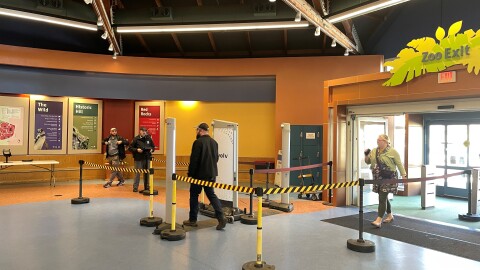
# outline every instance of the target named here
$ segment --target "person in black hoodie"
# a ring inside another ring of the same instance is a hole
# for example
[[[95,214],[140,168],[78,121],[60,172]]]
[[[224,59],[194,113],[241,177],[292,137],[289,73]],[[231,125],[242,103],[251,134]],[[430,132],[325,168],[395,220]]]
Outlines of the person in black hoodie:
[[[218,174],[217,163],[219,159],[218,150],[218,143],[208,135],[209,126],[205,123],[201,123],[196,129],[196,139],[193,144],[188,171],[188,176],[197,179],[215,182]],[[198,226],[197,219],[199,208],[198,197],[202,190],[202,186],[194,184],[190,184],[190,206],[189,219],[183,222],[184,225],[194,227]],[[203,187],[204,191],[215,211],[215,215],[218,221],[217,230],[221,230],[226,226],[226,222],[220,201],[216,195],[213,187]]]
[[[110,136],[104,139],[103,141],[106,146],[106,157],[110,165],[116,167],[120,167],[121,163],[126,156],[125,151],[125,146],[128,145],[128,141],[124,138],[118,135],[116,128],[110,128]],[[125,181],[122,172],[118,171],[112,171],[109,181],[104,185],[104,189],[105,188],[111,187],[113,181],[115,177],[119,180],[117,186],[123,186]]]
[[[135,137],[129,147],[129,151],[132,152],[135,164],[135,169],[149,169],[149,164],[150,158],[155,148],[154,142],[147,132],[147,128],[141,126],[139,133],[139,135]],[[144,190],[138,191],[138,189],[140,178],[140,173],[136,173],[134,180],[133,192],[137,192],[137,191],[141,193],[145,190],[149,190],[149,181],[148,174],[144,174]]]

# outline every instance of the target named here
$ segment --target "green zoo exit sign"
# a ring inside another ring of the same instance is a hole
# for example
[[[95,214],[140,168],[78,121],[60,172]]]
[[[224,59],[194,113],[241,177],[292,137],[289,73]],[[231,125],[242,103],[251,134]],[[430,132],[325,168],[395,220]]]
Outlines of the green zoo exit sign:
[[[458,21],[450,26],[447,33],[442,27],[438,27],[435,33],[435,37],[425,37],[412,40],[408,43],[406,48],[402,49],[394,60],[385,62],[384,65],[390,67],[390,71],[393,75],[382,85],[386,86],[397,86],[428,73],[436,73],[441,72],[454,65],[462,65],[466,67],[468,73],[480,74],[480,29],[476,31],[469,29],[461,33],[462,21]]]
[[[444,59],[460,58],[461,57],[470,55],[470,47],[468,44],[457,49],[447,48],[445,48],[444,53],[440,52],[435,53],[423,52],[422,55],[422,63],[425,63],[433,61],[438,61]]]

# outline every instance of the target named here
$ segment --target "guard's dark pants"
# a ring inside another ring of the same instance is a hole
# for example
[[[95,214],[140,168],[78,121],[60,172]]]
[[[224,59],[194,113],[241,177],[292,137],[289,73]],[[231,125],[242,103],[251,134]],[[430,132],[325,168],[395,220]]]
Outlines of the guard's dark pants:
[[[134,163],[135,169],[149,169],[149,160],[142,160],[138,161],[135,161]],[[149,190],[149,178],[148,174],[143,174],[144,182],[144,188],[145,190]],[[133,187],[136,188],[138,188],[140,180],[140,173],[136,173],[135,175]]]
[[[190,204],[189,221],[197,221],[197,218],[199,209],[199,205],[198,198],[203,188],[207,197],[209,200],[215,211],[215,215],[217,219],[224,219],[224,214],[222,208],[221,202],[220,201],[214,192],[214,188],[210,187],[204,187],[194,184],[190,184]],[[215,178],[206,181],[211,181],[215,182]]]

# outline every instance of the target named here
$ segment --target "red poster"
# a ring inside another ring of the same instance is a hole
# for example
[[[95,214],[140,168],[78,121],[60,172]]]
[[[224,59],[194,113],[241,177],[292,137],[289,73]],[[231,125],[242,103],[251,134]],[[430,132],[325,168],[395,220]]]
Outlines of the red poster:
[[[152,138],[155,145],[155,150],[159,150],[160,144],[160,106],[139,106],[139,127],[145,127],[148,129],[148,133]]]

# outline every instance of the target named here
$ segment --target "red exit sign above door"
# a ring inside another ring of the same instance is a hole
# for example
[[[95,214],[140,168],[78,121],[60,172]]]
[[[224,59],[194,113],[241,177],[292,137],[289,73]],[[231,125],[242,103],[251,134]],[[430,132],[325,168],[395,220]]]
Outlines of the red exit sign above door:
[[[439,84],[446,83],[452,83],[456,82],[456,71],[446,71],[448,72],[444,72],[438,73],[438,82]]]

